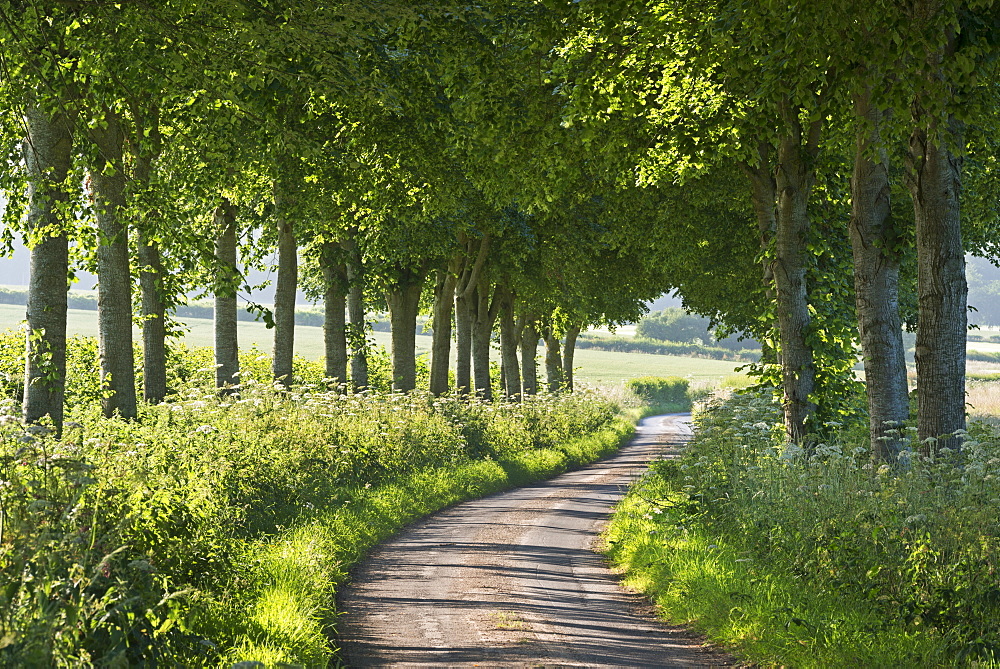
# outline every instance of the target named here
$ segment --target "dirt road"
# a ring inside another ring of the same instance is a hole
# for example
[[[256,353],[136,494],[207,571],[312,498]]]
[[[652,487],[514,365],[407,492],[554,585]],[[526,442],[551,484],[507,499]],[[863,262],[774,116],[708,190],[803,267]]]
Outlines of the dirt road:
[[[339,606],[342,655],[349,666],[640,667],[730,666],[733,659],[702,647],[701,640],[681,629],[670,628],[655,620],[650,606],[639,597],[622,590],[593,547],[598,534],[628,483],[656,456],[676,449],[691,433],[685,414],[645,418],[631,443],[611,458],[543,483],[458,505],[412,526],[379,549],[354,572],[353,584],[344,591]]]

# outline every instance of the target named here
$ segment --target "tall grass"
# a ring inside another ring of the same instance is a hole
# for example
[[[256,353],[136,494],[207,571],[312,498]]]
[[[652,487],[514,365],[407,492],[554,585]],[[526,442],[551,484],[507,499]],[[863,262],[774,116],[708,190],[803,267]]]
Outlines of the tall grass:
[[[694,620],[713,637],[734,646],[757,663],[802,666],[929,666],[994,662],[1000,649],[1000,581],[1000,440],[992,427],[974,422],[963,452],[935,449],[926,459],[907,448],[900,469],[873,465],[868,450],[839,425],[829,426],[834,437],[808,453],[784,443],[778,408],[769,397],[746,393],[712,401],[696,418],[696,438],[680,461],[658,463],[617,512],[608,537],[612,557],[631,573],[635,584],[651,593],[673,620]]]
[[[43,427],[21,425],[14,397],[3,402],[0,412],[0,666],[227,666],[242,660],[321,666],[333,659],[334,595],[347,570],[365,551],[409,520],[455,502],[565,470],[615,449],[630,429],[616,402],[588,392],[532,398],[521,404],[491,404],[458,398],[370,391],[349,396],[327,391],[323,383],[301,383],[288,390],[255,381],[251,363],[239,398],[219,398],[211,387],[207,351],[192,351],[174,363],[176,393],[166,404],[142,407],[137,423],[103,418],[80,381],[61,440]],[[306,366],[298,378],[308,381],[311,368]],[[247,361],[265,367],[267,360]]]

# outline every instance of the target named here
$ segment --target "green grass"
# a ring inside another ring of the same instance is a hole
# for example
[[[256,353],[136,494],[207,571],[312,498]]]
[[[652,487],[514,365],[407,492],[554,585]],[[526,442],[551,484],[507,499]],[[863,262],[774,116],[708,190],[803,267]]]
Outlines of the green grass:
[[[683,498],[653,479],[635,487],[617,510],[606,537],[607,553],[616,565],[627,573],[624,584],[649,596],[670,623],[690,625],[759,666],[830,667],[852,666],[875,667],[934,666],[925,660],[935,656],[936,644],[915,630],[887,642],[871,632],[884,626],[880,612],[858,597],[804,587],[799,577],[757,564],[722,534],[715,534],[695,525],[664,527],[664,507],[685,502]]]
[[[39,426],[28,430],[17,421],[18,335],[0,333],[0,389],[0,575],[0,666],[229,666],[238,661],[257,660],[269,665],[326,666],[335,661],[335,595],[350,566],[407,522],[453,503],[557,474],[615,450],[631,432],[634,421],[622,417],[629,398],[591,391],[531,397],[520,403],[488,403],[461,397],[369,391],[348,395],[323,391],[321,364],[299,360],[296,375],[303,382],[284,392],[270,385],[267,356],[249,355],[241,395],[219,397],[212,385],[210,349],[189,349],[170,355],[168,372],[177,392],[161,405],[141,405],[137,422],[102,418],[93,367],[96,342],[78,336],[71,340],[69,367],[80,371],[69,385],[66,429],[61,439]]]
[[[873,464],[863,442],[864,426],[831,424],[811,454],[784,442],[780,410],[769,394],[746,393],[724,401],[716,400],[696,415],[696,437],[680,460],[655,463],[616,510],[606,537],[608,555],[627,575],[627,583],[649,595],[671,623],[689,623],[757,665],[798,667],[995,666],[1000,653],[1000,634],[995,626],[1000,610],[995,574],[1000,570],[1000,432],[973,422],[962,452],[943,450],[925,458],[907,447],[899,470]]]
[[[689,357],[612,352],[582,349],[576,351],[574,362],[577,369],[576,379],[595,385],[619,385],[627,379],[642,376],[680,376],[695,381],[716,381],[730,374],[743,363]],[[295,352],[306,359],[317,360],[323,355],[323,333],[320,327],[298,326],[295,332]],[[240,347],[245,349],[255,345],[260,351],[271,351],[273,334],[260,322],[239,322],[238,327]],[[213,324],[209,319],[182,319],[188,329],[183,341],[191,347],[213,346]],[[68,333],[97,337],[97,315],[95,311],[69,310]],[[0,331],[16,327],[24,317],[24,306],[0,304]],[[417,353],[430,352],[431,336],[417,335]],[[380,345],[388,347],[391,341],[388,333],[376,332],[369,335]],[[498,355],[494,350],[494,357],[499,360]]]
[[[474,462],[457,468],[421,471],[377,490],[361,491],[350,505],[320,509],[314,520],[249,549],[260,559],[259,578],[267,584],[246,604],[250,614],[248,628],[254,632],[241,634],[242,641],[226,654],[224,663],[254,660],[272,666],[278,663],[295,663],[306,666],[325,666],[331,659],[329,631],[335,624],[335,612],[332,607],[337,588],[346,580],[348,569],[363,558],[368,549],[388,538],[408,522],[459,502],[551,477],[597,459],[614,451],[632,435],[632,422],[620,421],[601,431],[566,443],[555,449],[532,450],[503,461]]]

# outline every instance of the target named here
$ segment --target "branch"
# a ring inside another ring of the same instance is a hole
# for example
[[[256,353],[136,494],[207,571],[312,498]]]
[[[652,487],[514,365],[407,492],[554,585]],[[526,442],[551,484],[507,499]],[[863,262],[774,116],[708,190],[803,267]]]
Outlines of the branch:
[[[469,275],[466,285],[462,287],[459,297],[462,299],[468,299],[478,283],[479,277],[486,260],[488,254],[490,243],[490,237],[488,233],[484,233],[480,246],[478,255]]]

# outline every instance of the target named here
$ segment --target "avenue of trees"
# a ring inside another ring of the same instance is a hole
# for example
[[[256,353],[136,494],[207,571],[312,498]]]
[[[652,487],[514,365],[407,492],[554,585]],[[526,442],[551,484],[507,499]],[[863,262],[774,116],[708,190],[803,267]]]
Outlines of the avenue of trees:
[[[499,340],[504,395],[513,398],[539,390],[535,351],[542,340],[549,388],[572,387],[574,339],[585,326],[633,321],[646,301],[671,288],[726,332],[743,331],[764,344],[761,375],[781,390],[788,437],[803,444],[849,406],[842,401],[857,389],[852,370],[859,347],[864,359],[870,434],[877,458],[892,462],[910,409],[901,328],[916,327],[918,435],[958,444],[965,425],[966,252],[997,256],[997,80],[1000,16],[991,0],[846,3],[744,3],[727,0],[519,0],[503,3],[191,1],[101,3],[28,1],[1,3],[0,23],[5,49],[0,76],[0,131],[7,154],[5,234],[22,234],[32,248],[23,419],[62,422],[67,281],[75,267],[92,268],[99,277],[100,362],[106,414],[131,419],[138,413],[130,324],[142,325],[143,398],[158,403],[169,393],[163,371],[171,310],[188,291],[203,290],[215,297],[217,385],[226,393],[238,388],[236,312],[246,266],[277,257],[275,304],[262,313],[274,326],[273,374],[276,382],[291,383],[295,292],[302,285],[324,299],[327,371],[332,385],[367,386],[365,316],[384,309],[391,316],[393,388],[414,390],[416,316],[429,313],[434,332],[429,391],[491,394],[489,348]]]

